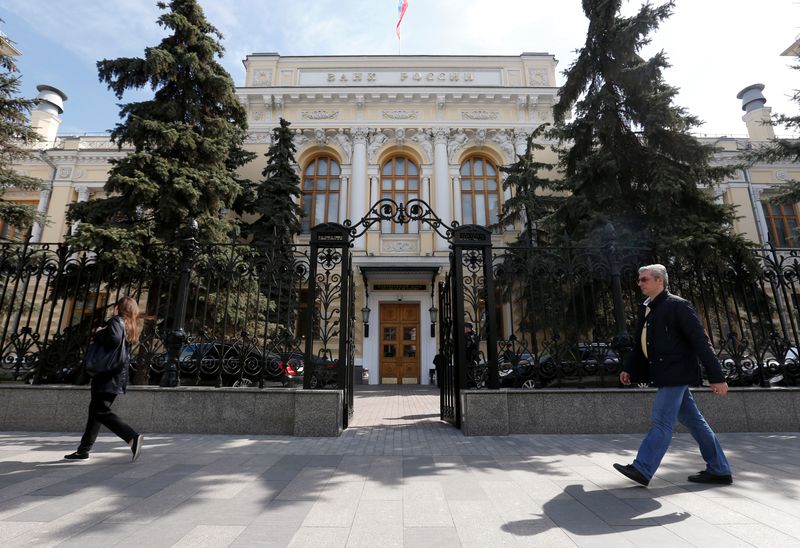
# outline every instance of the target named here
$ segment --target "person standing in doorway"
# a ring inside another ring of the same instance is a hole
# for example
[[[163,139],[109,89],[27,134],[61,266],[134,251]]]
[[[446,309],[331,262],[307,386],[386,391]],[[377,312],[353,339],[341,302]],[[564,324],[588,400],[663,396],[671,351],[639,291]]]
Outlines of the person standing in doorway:
[[[633,351],[626,357],[620,377],[622,384],[653,382],[657,389],[651,415],[652,421],[651,428],[640,446],[636,459],[629,465],[614,464],[615,469],[636,483],[647,486],[654,475],[671,442],[676,420],[685,426],[698,444],[707,469],[688,477],[688,481],[709,484],[732,484],[731,469],[716,435],[700,412],[689,388],[701,384],[702,378],[698,360],[705,369],[711,388],[716,395],[726,396],[728,388],[722,369],[695,309],[690,303],[668,291],[668,275],[665,267],[657,263],[639,268],[638,284],[645,298],[640,308]]]
[[[130,361],[121,363],[117,369],[108,373],[94,376],[91,381],[91,398],[86,427],[77,450],[63,458],[70,460],[80,460],[87,459],[99,433],[101,424],[105,426],[128,444],[131,449],[133,462],[138,458],[143,442],[143,436],[139,434],[112,412],[110,408],[117,396],[125,393],[128,385]],[[113,317],[94,334],[94,343],[109,349],[113,349],[124,343],[127,347],[126,356],[131,357],[131,347],[139,341],[139,310],[137,302],[129,297],[123,297],[115,305]]]

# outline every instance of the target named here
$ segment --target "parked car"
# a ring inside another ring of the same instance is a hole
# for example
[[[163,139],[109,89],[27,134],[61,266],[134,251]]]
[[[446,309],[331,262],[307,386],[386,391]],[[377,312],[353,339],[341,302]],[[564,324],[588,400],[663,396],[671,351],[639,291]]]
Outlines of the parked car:
[[[284,373],[279,355],[269,352],[263,353],[260,348],[235,342],[208,341],[189,343],[183,347],[178,358],[178,366],[182,384],[209,385],[243,387],[253,386],[262,387],[267,380],[282,380]],[[160,382],[161,374],[168,364],[168,352],[158,356],[158,367],[154,369],[156,374],[151,376],[151,382]]]
[[[338,386],[338,360],[314,356],[312,359],[312,370],[310,384],[310,388],[314,389],[321,388],[332,388]],[[303,385],[306,371],[304,354],[298,351],[294,351],[286,353],[281,353],[280,356],[284,365],[284,386],[299,386]]]
[[[502,386],[525,388],[556,386],[601,386],[614,387],[619,386],[619,375],[621,364],[619,355],[608,343],[600,342],[578,343],[575,352],[568,351],[555,355],[548,352],[543,352],[537,356],[529,352],[515,354],[505,351],[500,357],[500,380]]]

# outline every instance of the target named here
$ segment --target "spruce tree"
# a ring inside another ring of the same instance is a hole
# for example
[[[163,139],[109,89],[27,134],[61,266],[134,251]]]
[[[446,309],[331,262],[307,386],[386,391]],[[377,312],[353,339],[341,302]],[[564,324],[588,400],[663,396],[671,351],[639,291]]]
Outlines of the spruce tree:
[[[0,220],[7,226],[14,226],[21,231],[36,222],[44,223],[44,215],[38,213],[36,206],[28,204],[18,204],[2,198],[10,190],[25,191],[40,191],[44,186],[44,182],[38,179],[18,174],[13,168],[14,163],[31,156],[30,147],[40,139],[39,134],[28,126],[28,116],[34,105],[34,101],[18,97],[21,81],[21,77],[12,56],[13,43],[0,31]]]
[[[268,244],[286,251],[291,245],[295,236],[301,233],[300,219],[304,213],[297,203],[300,196],[300,180],[295,170],[296,161],[293,155],[296,151],[289,122],[281,118],[279,127],[273,128],[272,143],[265,155],[267,163],[262,172],[263,179],[255,190],[256,199],[251,206],[244,209],[248,213],[261,215],[246,228],[246,233],[253,235],[253,242],[257,244]]]
[[[521,241],[529,245],[540,242],[541,232],[538,227],[544,223],[557,208],[563,198],[551,193],[558,188],[555,181],[542,177],[539,171],[552,169],[554,165],[538,161],[535,157],[536,151],[545,150],[544,146],[534,141],[544,134],[548,124],[542,124],[527,137],[526,144],[526,153],[518,156],[517,162],[499,169],[508,174],[503,184],[503,189],[511,189],[513,193],[511,198],[505,201],[496,228],[520,221],[524,223],[524,231],[520,236]]]
[[[291,345],[296,317],[298,290],[298,283],[293,246],[294,239],[301,231],[300,217],[304,214],[297,202],[300,196],[300,180],[295,170],[295,149],[289,122],[281,117],[279,127],[273,128],[272,143],[266,154],[267,163],[262,172],[263,179],[253,191],[257,198],[244,211],[259,216],[243,230],[245,235],[251,237],[255,252],[263,266],[262,292],[273,305],[267,312],[267,322],[274,349],[284,350]]]
[[[555,216],[557,223],[551,228],[558,233],[565,231],[574,241],[600,243],[606,223],[614,222],[622,244],[648,247],[658,256],[703,257],[712,249],[722,253],[741,252],[746,245],[742,238],[732,233],[733,208],[716,202],[706,190],[734,172],[734,166],[712,166],[715,149],[701,143],[688,132],[702,123],[673,102],[678,90],[665,82],[662,73],[669,65],[663,50],[646,60],[639,52],[649,41],[648,35],[671,15],[674,3],[670,1],[660,6],[645,4],[631,18],[619,15],[622,0],[583,0],[583,8],[589,22],[585,45],[579,50],[577,58],[565,73],[566,80],[554,109],[556,124],[555,135],[564,147],[560,154],[560,167],[564,175],[564,187],[570,194]],[[566,121],[573,106],[575,110],[574,120]]]
[[[110,135],[119,146],[132,146],[134,151],[114,162],[105,188],[109,198],[74,204],[70,209],[70,219],[81,221],[77,242],[112,249],[120,262],[138,262],[136,248],[142,241],[172,241],[193,218],[198,221],[201,241],[229,241],[237,232],[236,222],[224,215],[241,192],[243,183],[237,178],[236,169],[254,157],[242,148],[247,129],[245,108],[237,99],[232,78],[216,60],[222,56],[221,34],[206,19],[196,0],[173,0],[167,4],[159,1],[159,8],[167,11],[158,18],[158,24],[172,32],[156,46],[147,48],[143,58],[121,58],[97,62],[99,77],[121,99],[127,90],[149,87],[154,91],[153,99],[121,105],[121,120]]]

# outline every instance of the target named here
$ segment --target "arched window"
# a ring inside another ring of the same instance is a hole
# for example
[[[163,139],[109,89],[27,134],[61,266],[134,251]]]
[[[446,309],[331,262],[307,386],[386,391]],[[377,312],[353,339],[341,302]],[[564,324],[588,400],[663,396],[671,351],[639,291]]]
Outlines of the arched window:
[[[460,169],[461,195],[461,204],[463,224],[475,224],[483,226],[487,226],[497,223],[501,198],[498,171],[492,162],[487,158],[480,156],[474,156],[465,160]]]
[[[302,207],[305,215],[302,221],[303,231],[307,232],[315,225],[327,222],[338,222],[339,207],[340,179],[341,169],[337,161],[330,157],[320,156],[311,161],[304,170],[302,186]]]
[[[418,166],[411,160],[400,155],[389,159],[382,165],[380,179],[381,199],[389,198],[398,203],[407,203],[411,200],[419,198],[420,180]],[[417,222],[400,225],[386,221],[382,221],[381,226],[382,233],[418,233],[419,228]]]

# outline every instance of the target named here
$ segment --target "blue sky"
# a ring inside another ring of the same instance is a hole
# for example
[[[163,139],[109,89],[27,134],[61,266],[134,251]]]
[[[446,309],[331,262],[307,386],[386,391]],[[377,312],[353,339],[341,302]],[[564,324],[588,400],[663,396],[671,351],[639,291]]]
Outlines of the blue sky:
[[[560,71],[568,67],[585,38],[586,22],[578,0],[411,0],[401,30],[402,40],[399,44],[394,34],[398,1],[392,0],[200,0],[209,20],[223,32],[226,52],[222,62],[238,85],[244,80],[242,60],[248,53],[276,51],[283,55],[384,54],[402,54],[492,54],[517,55],[525,51],[549,52],[557,56]],[[800,88],[800,72],[788,68],[795,59],[778,56],[800,33],[800,5],[794,0],[677,0],[674,15],[658,30],[645,54],[664,48],[673,66],[666,74],[667,82],[682,89],[677,102],[707,122],[700,131],[710,134],[745,135],[737,91],[759,81],[767,86],[764,92],[774,112],[797,113],[798,107],[787,100],[793,89]],[[61,134],[101,132],[112,128],[118,119],[117,99],[97,80],[96,61],[106,58],[142,56],[145,47],[156,45],[164,34],[155,22],[160,13],[154,0],[3,0],[0,16],[5,22],[1,27],[23,53],[18,63],[23,79],[23,95],[34,97],[36,84],[46,83],[60,88],[67,94]],[[623,8],[628,12],[637,9],[641,2],[631,0]],[[136,100],[137,94],[130,94],[122,101]]]

